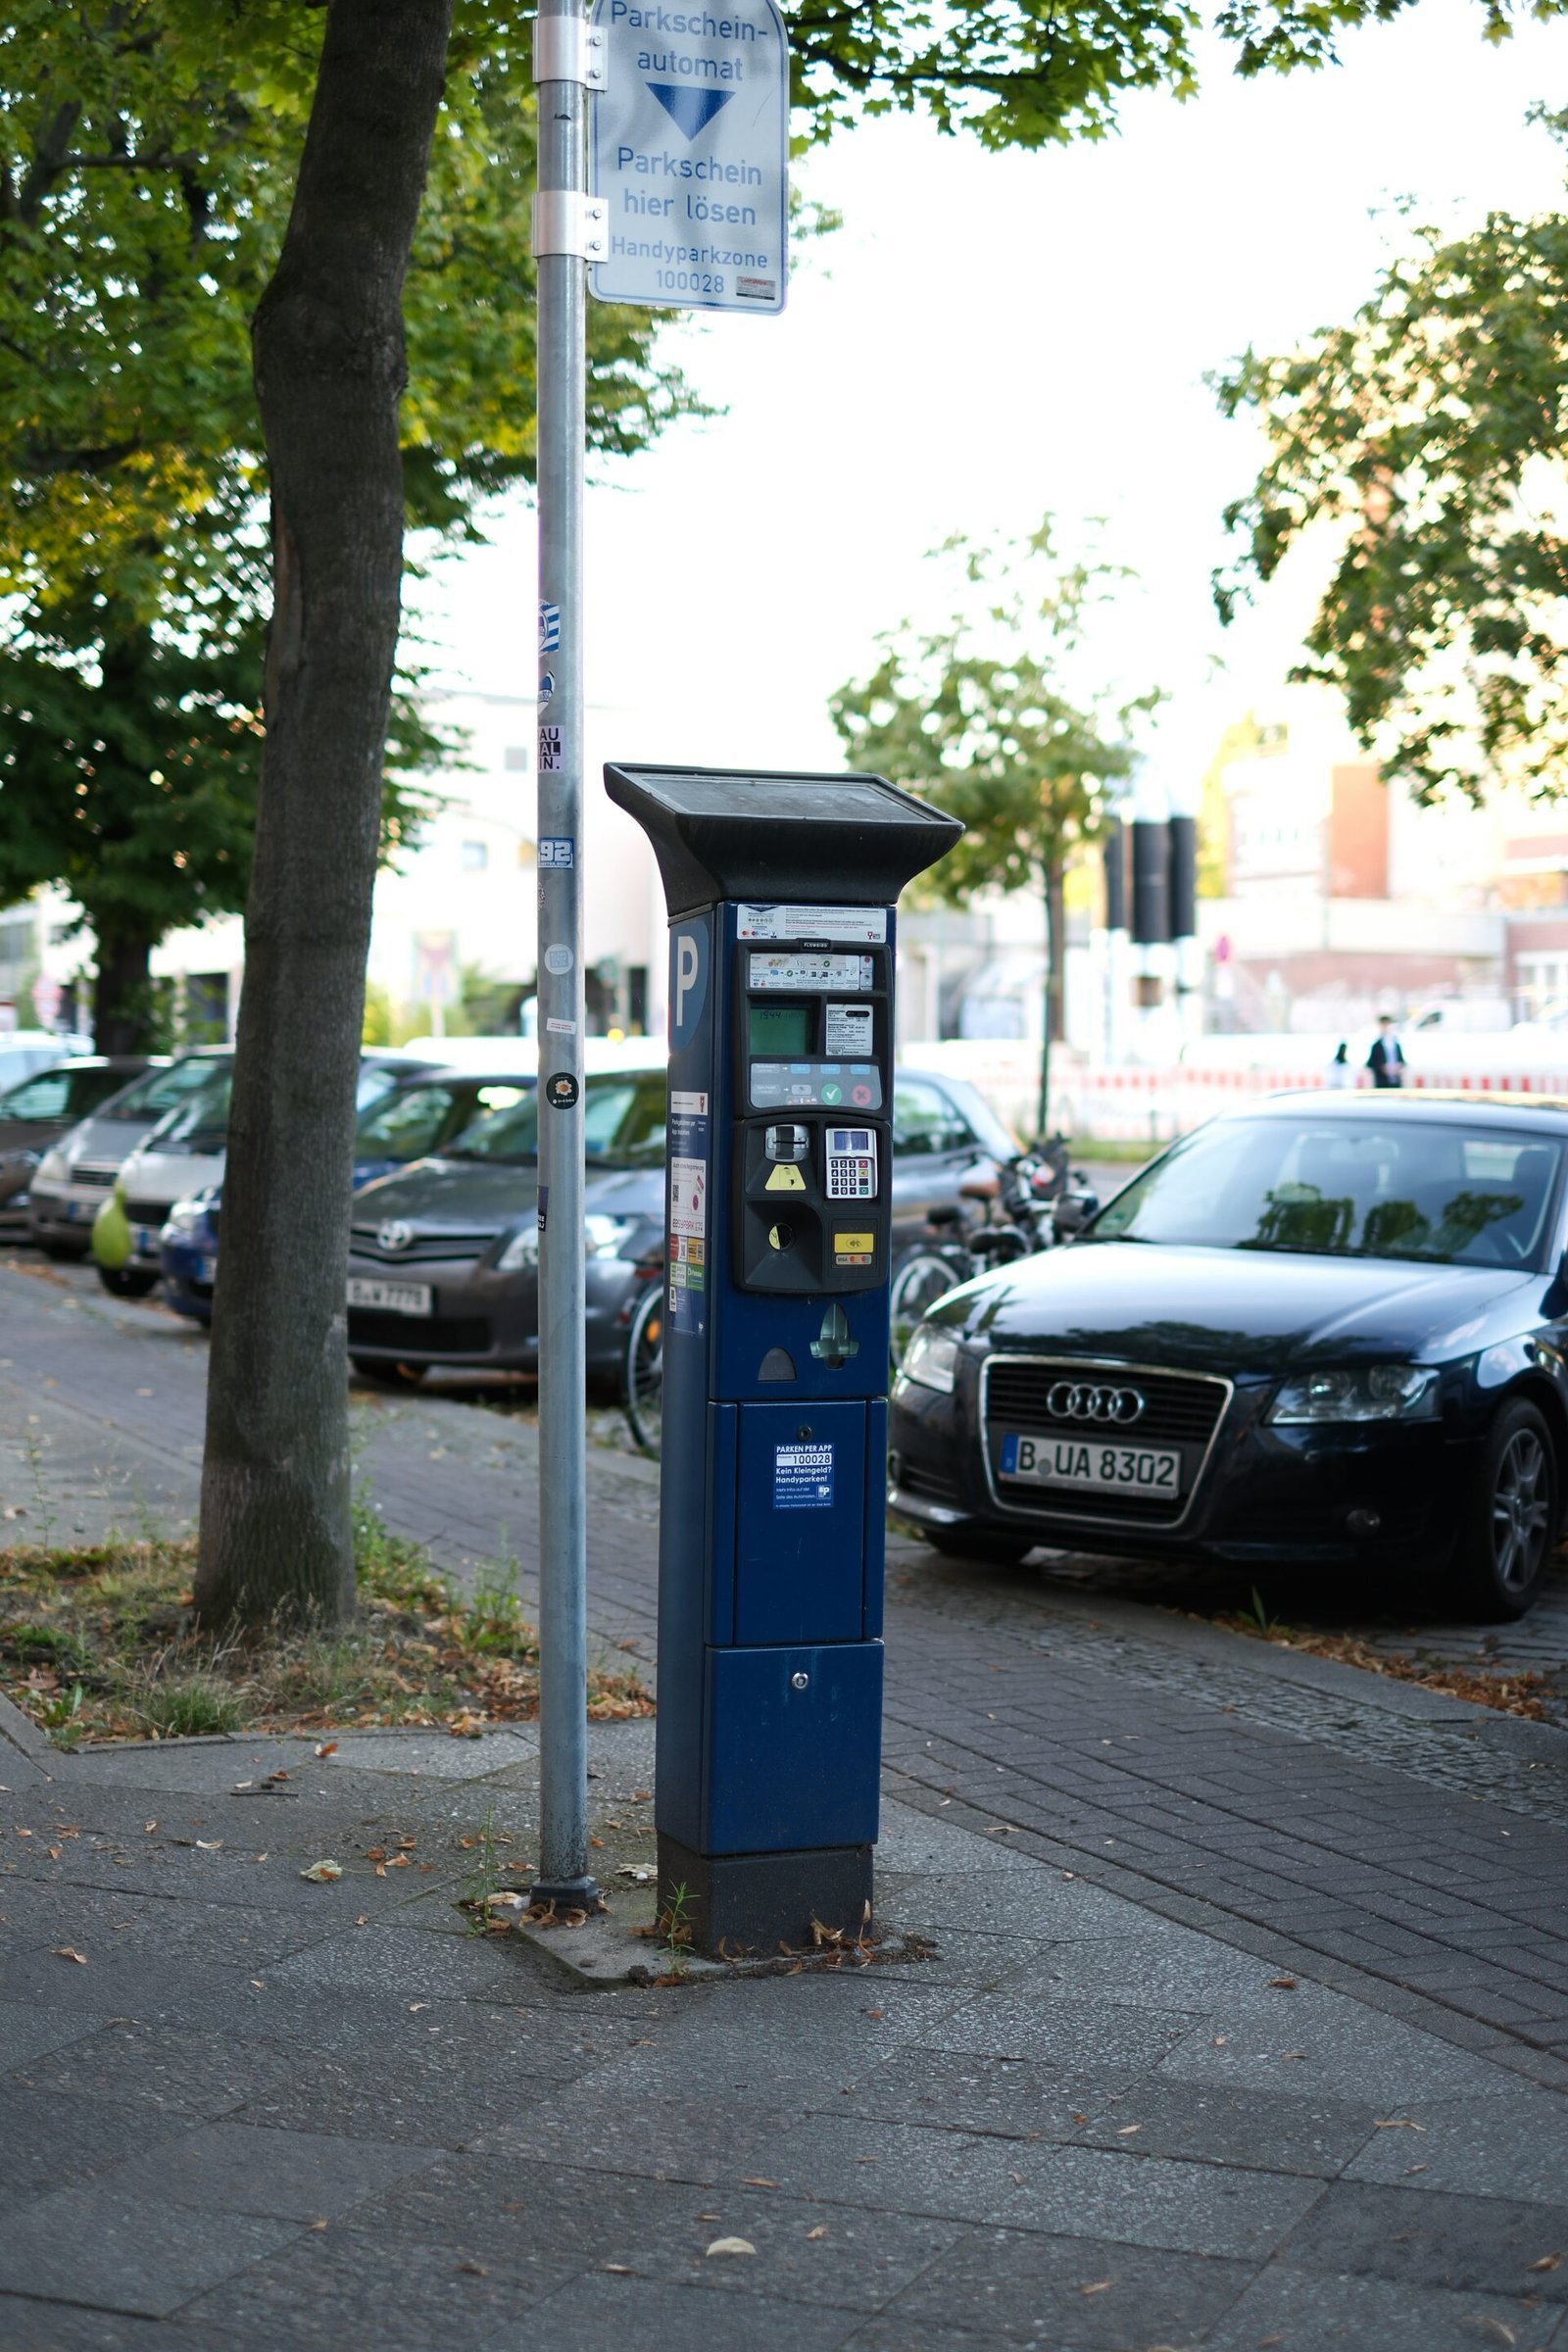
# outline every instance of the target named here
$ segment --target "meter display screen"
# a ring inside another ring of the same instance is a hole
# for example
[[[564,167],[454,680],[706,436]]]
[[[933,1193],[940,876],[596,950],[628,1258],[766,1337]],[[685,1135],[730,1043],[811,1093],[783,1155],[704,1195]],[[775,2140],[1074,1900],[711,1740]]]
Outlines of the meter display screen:
[[[813,1007],[807,1004],[760,1004],[753,1003],[748,1007],[748,1041],[751,1054],[784,1056],[808,1055],[813,1046]]]

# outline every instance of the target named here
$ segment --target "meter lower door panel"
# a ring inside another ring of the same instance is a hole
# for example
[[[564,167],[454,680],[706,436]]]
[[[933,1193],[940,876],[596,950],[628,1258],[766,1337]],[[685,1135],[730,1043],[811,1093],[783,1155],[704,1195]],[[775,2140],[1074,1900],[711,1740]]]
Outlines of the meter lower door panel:
[[[867,1403],[860,1400],[805,1406],[743,1403],[739,1405],[734,1639],[740,1644],[858,1642],[865,1634],[865,1492],[867,1477]]]
[[[880,1642],[709,1651],[706,1853],[717,1855],[865,1845],[877,1837],[883,1651]]]

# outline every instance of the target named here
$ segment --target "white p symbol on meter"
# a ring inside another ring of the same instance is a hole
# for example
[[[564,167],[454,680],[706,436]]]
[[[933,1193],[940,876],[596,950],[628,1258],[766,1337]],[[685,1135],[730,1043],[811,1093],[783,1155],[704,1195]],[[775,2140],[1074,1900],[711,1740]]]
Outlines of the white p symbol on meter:
[[[877,1143],[875,1130],[865,1128],[829,1127],[826,1139],[826,1191],[828,1200],[839,1201],[869,1200],[877,1198]]]

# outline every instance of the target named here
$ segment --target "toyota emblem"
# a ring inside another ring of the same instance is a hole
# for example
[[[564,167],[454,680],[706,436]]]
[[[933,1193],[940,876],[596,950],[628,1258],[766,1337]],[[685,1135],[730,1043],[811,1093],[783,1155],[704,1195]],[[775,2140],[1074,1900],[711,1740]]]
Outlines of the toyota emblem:
[[[1048,1412],[1054,1418],[1091,1422],[1126,1427],[1137,1421],[1146,1410],[1146,1397],[1134,1388],[1062,1381],[1053,1384],[1046,1400]]]
[[[415,1240],[414,1230],[408,1223],[399,1220],[383,1222],[378,1226],[376,1236],[378,1248],[386,1253],[395,1253],[407,1250]]]

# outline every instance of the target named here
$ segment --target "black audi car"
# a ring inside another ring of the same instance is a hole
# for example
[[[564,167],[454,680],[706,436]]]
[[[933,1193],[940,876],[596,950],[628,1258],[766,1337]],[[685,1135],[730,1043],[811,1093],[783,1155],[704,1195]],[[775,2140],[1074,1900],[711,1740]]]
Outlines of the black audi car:
[[[1242,1562],[1363,1563],[1370,1576],[1413,1569],[1453,1580],[1477,1618],[1522,1616],[1542,1589],[1568,1493],[1568,1102],[1384,1095],[1288,1096],[1214,1122],[1175,1145],[1096,1215],[1075,1244],[980,1277],[939,1300],[914,1334],[892,1398],[892,1501],[943,1552],[1020,1560],[1033,1546],[1190,1554]]]

